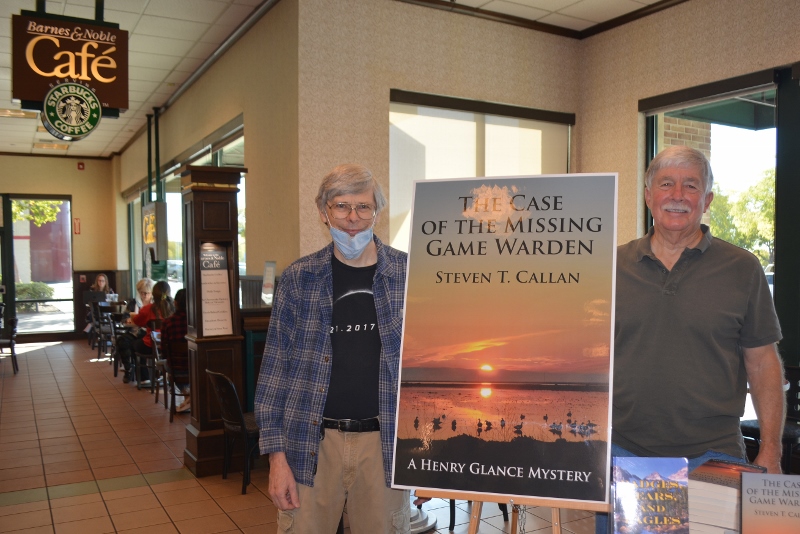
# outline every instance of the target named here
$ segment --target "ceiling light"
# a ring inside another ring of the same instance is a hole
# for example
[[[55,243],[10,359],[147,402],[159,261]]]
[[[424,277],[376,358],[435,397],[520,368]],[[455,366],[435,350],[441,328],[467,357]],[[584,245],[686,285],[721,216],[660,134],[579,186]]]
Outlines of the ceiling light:
[[[34,144],[33,148],[38,149],[66,150],[69,148],[69,144],[51,143],[43,143],[39,142]]]
[[[21,118],[36,119],[38,116],[38,112],[32,111],[28,111],[13,109],[0,109],[0,117],[13,118]]]

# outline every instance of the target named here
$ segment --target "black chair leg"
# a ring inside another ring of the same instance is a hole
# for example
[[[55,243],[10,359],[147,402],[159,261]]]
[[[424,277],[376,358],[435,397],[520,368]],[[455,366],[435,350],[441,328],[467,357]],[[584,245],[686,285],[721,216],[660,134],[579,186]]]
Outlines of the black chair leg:
[[[507,505],[504,503],[498,503],[499,508],[503,515],[503,519],[505,523],[508,521],[508,512]]]
[[[450,518],[448,531],[453,531],[455,526],[455,520],[456,504],[454,499],[450,499],[450,504],[449,506]]]
[[[242,488],[242,495],[245,495],[247,486],[249,484],[250,466],[250,453],[248,449],[247,441],[245,437],[245,443],[244,466]]]
[[[229,466],[233,447],[233,443],[229,443],[229,439],[228,435],[224,432],[224,446],[223,469],[223,479],[227,479]]]

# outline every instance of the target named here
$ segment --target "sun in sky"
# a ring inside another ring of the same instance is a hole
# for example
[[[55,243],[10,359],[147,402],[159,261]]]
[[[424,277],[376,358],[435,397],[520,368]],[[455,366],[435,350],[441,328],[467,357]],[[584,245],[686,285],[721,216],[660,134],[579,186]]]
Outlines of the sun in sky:
[[[481,366],[480,369],[484,371],[493,371],[493,367],[492,366],[488,364],[485,364]]]

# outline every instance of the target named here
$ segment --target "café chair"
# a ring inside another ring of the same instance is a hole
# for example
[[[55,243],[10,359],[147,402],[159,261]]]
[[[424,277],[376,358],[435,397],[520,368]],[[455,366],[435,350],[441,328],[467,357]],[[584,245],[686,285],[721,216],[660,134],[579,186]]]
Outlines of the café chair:
[[[112,356],[116,338],[109,312],[111,311],[107,306],[103,306],[104,303],[93,301],[90,305],[93,328],[95,335],[95,341],[98,354],[98,360],[102,359],[107,351]],[[109,361],[109,364],[113,363],[113,357]]]
[[[151,335],[153,358],[153,365],[155,369],[155,376],[161,377],[164,395],[164,405],[165,409],[169,409],[169,399],[167,387],[167,368],[166,361],[163,356],[163,352],[161,349],[161,340],[158,332],[151,330]],[[157,404],[159,400],[159,395],[158,378],[156,378],[156,384],[151,389],[155,394],[154,402]],[[151,386],[153,386],[153,379],[151,376]]]
[[[143,366],[148,369],[150,380],[150,390],[152,395],[154,393],[158,378],[155,363],[156,353],[154,349],[150,354],[136,352],[134,356],[136,360],[137,385],[137,389],[140,390],[142,385],[141,372]],[[148,322],[148,327],[151,332],[159,332],[161,328],[161,320],[153,320]]]
[[[782,449],[781,470],[787,474],[792,474],[792,455],[795,449],[800,443],[800,367],[794,366],[785,366],[785,376],[788,381],[788,388],[785,393],[786,397],[787,409],[783,432],[781,437]],[[744,420],[739,423],[746,444],[754,445],[757,451],[760,444],[760,428],[757,420]]]
[[[241,438],[244,444],[244,466],[242,494],[246,494],[246,489],[250,482],[250,472],[253,458],[258,452],[259,430],[255,420],[255,416],[253,412],[243,413],[238,395],[234,384],[229,378],[222,374],[206,369],[207,376],[215,393],[220,407],[224,430],[224,448],[223,479],[227,479],[233,447],[237,439]]]
[[[0,354],[7,348],[10,350],[13,373],[16,375],[19,369],[15,348],[18,324],[18,320],[15,316],[7,320],[7,324],[9,329],[9,338],[0,338]]]
[[[176,392],[176,383],[190,383],[188,348],[188,343],[185,339],[181,342],[168,342],[162,338],[161,351],[166,370],[165,385],[169,388],[164,392],[169,391],[171,398],[169,422],[173,422],[177,406],[175,396],[187,397],[190,393],[182,394]]]

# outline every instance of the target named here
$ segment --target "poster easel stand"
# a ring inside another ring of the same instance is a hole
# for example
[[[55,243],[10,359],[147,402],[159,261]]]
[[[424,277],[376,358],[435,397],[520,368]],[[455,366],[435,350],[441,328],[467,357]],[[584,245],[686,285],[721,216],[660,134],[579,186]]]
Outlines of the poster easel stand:
[[[583,501],[566,501],[559,499],[528,497],[517,497],[498,500],[482,501],[476,500],[476,494],[463,492],[416,490],[415,495],[422,498],[438,498],[447,500],[451,499],[472,501],[468,534],[477,534],[482,510],[483,502],[510,502],[515,505],[534,506],[546,506],[551,508],[552,534],[562,534],[560,515],[560,509],[572,509],[599,512],[609,512],[610,508],[608,504]],[[511,533],[516,534],[518,519],[518,510],[512,506]]]

